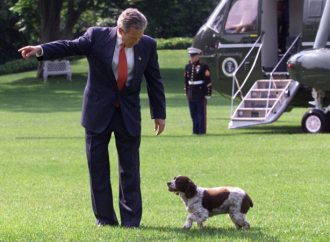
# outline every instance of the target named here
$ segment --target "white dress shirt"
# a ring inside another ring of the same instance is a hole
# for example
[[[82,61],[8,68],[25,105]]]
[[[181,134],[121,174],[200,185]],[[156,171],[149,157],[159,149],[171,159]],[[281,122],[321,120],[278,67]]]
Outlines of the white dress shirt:
[[[112,62],[112,69],[115,76],[116,80],[118,79],[118,68],[119,54],[121,47],[122,43],[122,39],[117,35],[116,43],[113,57]],[[127,79],[130,80],[134,79],[133,78],[134,62],[134,48],[125,48],[126,58],[127,59],[128,75]]]

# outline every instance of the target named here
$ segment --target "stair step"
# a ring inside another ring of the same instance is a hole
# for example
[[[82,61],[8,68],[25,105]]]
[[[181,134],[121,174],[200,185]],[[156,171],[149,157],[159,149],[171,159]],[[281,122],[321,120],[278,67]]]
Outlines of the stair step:
[[[244,101],[268,101],[266,100],[271,101],[275,101],[278,99],[276,98],[245,98]]]
[[[258,98],[264,99],[273,98],[278,98],[280,95],[285,89],[280,89],[276,88],[278,89],[251,89],[250,93],[248,94],[249,98],[257,99]]]
[[[253,110],[251,111],[256,110],[269,110],[272,108],[268,108],[254,107],[241,107],[243,108],[239,108],[238,111],[243,110]]]
[[[285,83],[291,82],[291,79],[274,79],[270,81],[275,82],[287,82]],[[268,82],[271,80],[267,79],[261,79],[257,80],[257,82]]]
[[[247,117],[237,117],[230,119],[233,121],[262,121],[266,119],[263,117],[253,117],[255,118]]]
[[[267,105],[269,109],[270,108],[274,105],[277,100],[277,99],[272,98],[274,99],[245,99],[243,100],[243,104],[245,108],[266,108]]]
[[[275,91],[279,92],[285,90],[282,88],[270,88],[272,89],[264,88],[260,88],[258,89],[253,89],[250,91],[257,92],[269,92],[267,91],[273,92],[277,92]]]
[[[274,72],[273,75],[273,77],[284,77],[282,76],[286,77],[289,76],[289,73],[287,72]],[[271,72],[265,72],[265,75],[268,77],[270,77]]]
[[[236,115],[232,118],[258,118],[265,117],[267,113],[268,110],[271,110],[268,108],[239,108],[236,113]]]
[[[256,84],[257,89],[268,89],[268,88],[272,89],[276,88],[277,89],[285,89],[290,82],[288,81],[278,81],[273,80],[270,85],[270,81],[268,80],[261,80],[257,81],[257,86]]]

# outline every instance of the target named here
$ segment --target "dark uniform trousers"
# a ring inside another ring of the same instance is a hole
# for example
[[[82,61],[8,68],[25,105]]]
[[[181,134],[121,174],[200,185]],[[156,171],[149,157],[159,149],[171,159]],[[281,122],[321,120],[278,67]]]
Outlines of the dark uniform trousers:
[[[189,107],[192,120],[193,124],[193,133],[196,134],[205,134],[206,132],[206,99],[199,101],[189,101]]]
[[[119,206],[122,226],[132,227],[139,226],[142,214],[142,203],[140,185],[140,175],[139,168],[140,164],[139,157],[139,149],[141,136],[131,136],[126,129],[122,116],[120,108],[116,108],[114,115],[108,127],[101,133],[94,133],[86,130],[86,152],[88,161],[88,165],[90,177],[90,182],[93,210],[96,218],[101,220],[109,224],[117,225],[118,221],[113,206],[112,191],[110,177],[110,169],[108,147],[112,133],[115,135],[116,145],[118,153],[119,169]]]

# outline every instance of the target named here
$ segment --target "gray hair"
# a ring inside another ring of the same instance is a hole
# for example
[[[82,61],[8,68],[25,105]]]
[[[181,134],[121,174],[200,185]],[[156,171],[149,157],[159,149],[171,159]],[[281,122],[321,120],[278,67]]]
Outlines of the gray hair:
[[[146,18],[141,12],[134,8],[128,8],[122,12],[119,17],[117,21],[117,27],[121,28],[125,31],[128,31],[129,28],[133,28],[141,30],[145,31],[144,30],[146,29],[148,22]]]

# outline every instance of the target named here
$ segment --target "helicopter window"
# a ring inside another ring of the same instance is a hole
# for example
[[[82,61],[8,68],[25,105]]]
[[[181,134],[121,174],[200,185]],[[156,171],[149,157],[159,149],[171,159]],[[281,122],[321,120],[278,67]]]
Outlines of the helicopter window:
[[[229,11],[227,19],[225,26],[225,31],[231,33],[238,33],[253,32],[257,30],[258,5],[258,0],[234,0]]]
[[[313,0],[315,1],[310,1],[309,4],[309,14],[308,14],[310,18],[317,17],[321,17],[322,15],[322,1],[318,0]]]

